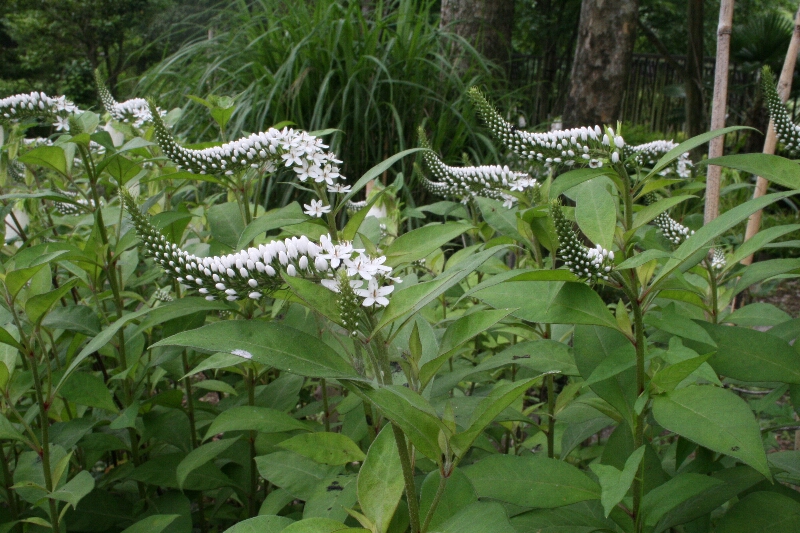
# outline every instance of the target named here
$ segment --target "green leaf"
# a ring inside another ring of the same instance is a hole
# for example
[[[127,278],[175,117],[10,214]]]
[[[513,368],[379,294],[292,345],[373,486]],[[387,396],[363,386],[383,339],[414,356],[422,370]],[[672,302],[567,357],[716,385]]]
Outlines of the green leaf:
[[[340,233],[341,240],[351,241],[355,239],[359,229],[374,205],[389,189],[384,188],[373,194],[364,207],[355,213],[351,215],[347,223]]]
[[[367,396],[383,413],[386,417],[394,422],[403,430],[407,437],[418,449],[422,453],[432,460],[437,462],[441,460],[441,451],[438,441],[440,431],[448,432],[437,416],[434,410],[422,396],[405,387],[397,385],[391,385],[366,392]]]
[[[375,533],[386,533],[399,503],[404,490],[403,474],[397,446],[391,425],[387,424],[375,439],[369,449],[365,460],[359,472],[357,483],[358,500],[362,511],[375,525]]]
[[[713,386],[704,386],[694,385],[657,396],[653,400],[653,415],[657,422],[666,429],[673,432],[714,451],[734,457],[756,469],[769,479],[771,477],[761,439],[759,426],[746,402],[732,392]]]
[[[176,471],[176,475],[178,486],[182,490],[187,477],[190,473],[213,459],[228,448],[238,440],[238,438],[224,439],[210,442],[192,450],[178,465]]]
[[[581,186],[576,196],[575,218],[579,227],[586,237],[595,244],[599,244],[604,248],[608,249],[612,247],[617,218],[616,214],[617,208],[617,201],[606,186],[605,180],[591,180]]]
[[[146,317],[130,334],[131,338],[153,327],[175,319],[190,315],[204,311],[216,311],[231,310],[231,306],[228,303],[220,301],[209,301],[201,297],[183,297],[172,302],[162,303],[157,307],[150,309]]]
[[[652,221],[660,214],[687,200],[696,197],[693,195],[683,195],[679,196],[675,196],[662,199],[652,204],[646,206],[635,214],[633,220],[633,224],[629,231],[633,232],[636,229]]]
[[[415,261],[425,257],[445,244],[472,228],[470,224],[462,222],[446,222],[448,223],[427,225],[404,234],[395,239],[384,252],[387,259],[386,265],[393,267]]]
[[[557,178],[550,187],[549,198],[553,200],[566,191],[582,183],[600,176],[608,175],[613,169],[601,167],[602,168],[583,168],[570,171],[560,175]]]
[[[469,480],[460,468],[455,468],[446,480],[445,487],[435,511],[430,521],[429,527],[430,531],[438,531],[438,526],[455,515],[461,510],[473,503],[477,502],[477,496]],[[429,511],[441,481],[441,473],[435,469],[426,476],[420,491],[420,517],[424,520]]]
[[[653,260],[659,259],[667,257],[671,257],[671,253],[664,251],[655,249],[651,249],[632,256],[615,267],[615,270],[623,270],[638,267]]]
[[[173,521],[181,516],[177,514],[168,515],[164,514],[155,514],[147,517],[135,523],[131,526],[125,529],[122,533],[159,533],[168,527]]]
[[[479,208],[484,221],[499,234],[506,237],[510,237],[518,242],[524,243],[528,240],[520,234],[517,228],[517,219],[516,210],[510,209],[502,205],[500,201],[479,196],[474,199]]]
[[[64,151],[60,146],[40,146],[32,150],[17,158],[19,162],[45,167],[60,173],[66,176],[66,159]]]
[[[281,533],[336,533],[340,531],[349,531],[353,533],[368,533],[367,530],[359,528],[350,528],[341,522],[326,518],[320,518],[318,517],[305,519],[295,522],[286,527]]]
[[[475,488],[477,495],[481,498],[489,498],[524,507],[535,508],[554,508],[582,501],[600,498],[600,487],[590,478],[574,466],[559,460],[535,456],[492,455],[463,469]]]
[[[718,373],[741,381],[758,382],[777,382],[795,384],[800,384],[800,358],[794,348],[787,342],[771,334],[747,328],[717,325],[697,321],[717,343],[717,353],[708,361]]]
[[[341,466],[332,466],[322,465],[295,453],[287,451],[280,451],[255,458],[259,474],[275,485],[287,491],[296,498],[306,501],[329,479],[335,476],[341,470]]]
[[[141,166],[120,154],[116,154],[103,161],[102,169],[107,171],[113,177],[117,180],[118,185],[123,185],[133,178],[143,170]]]
[[[796,194],[800,191],[789,191],[778,193],[774,193],[750,200],[724,213],[698,230],[681,244],[673,253],[673,257],[665,264],[651,283],[651,288],[657,286],[659,282],[668,276],[696,253],[712,243],[716,238],[748,217],[753,213],[776,201]]]
[[[478,253],[458,263],[430,281],[418,284],[399,290],[392,294],[389,304],[383,312],[381,318],[374,331],[378,331],[390,323],[409,314],[415,313],[466,277],[500,250],[496,247]]]
[[[596,474],[601,486],[601,502],[607,518],[611,512],[624,498],[631,486],[639,470],[640,465],[646,449],[645,445],[634,451],[626,461],[622,472],[613,466],[597,463],[590,465],[591,470]]]
[[[294,522],[289,518],[284,516],[270,515],[261,515],[252,518],[246,519],[225,530],[224,533],[279,533]]]
[[[319,313],[335,323],[341,324],[341,316],[337,299],[337,294],[319,283],[299,277],[293,277],[288,275],[282,271],[281,276],[285,284],[288,285],[290,291],[308,308]]]
[[[777,226],[765,229],[759,232],[736,249],[728,260],[727,266],[724,270],[729,270],[735,266],[745,258],[753,254],[769,243],[788,233],[800,230],[800,224],[790,224]]]
[[[800,259],[776,259],[764,261],[760,261],[747,266],[744,270],[738,273],[741,277],[738,278],[732,292],[733,295],[738,294],[755,284],[775,276],[791,272],[796,273],[797,269],[800,269]]]
[[[238,244],[240,237],[244,230],[244,223],[238,202],[227,202],[229,203],[217,204],[209,208],[206,214],[212,236],[215,240],[234,249]]]
[[[509,521],[506,511],[502,505],[494,502],[475,502],[463,509],[454,516],[444,522],[436,529],[437,533],[517,533]]]
[[[46,263],[30,267],[14,270],[8,273],[5,278],[5,289],[14,299],[19,292],[31,279],[35,275],[43,268],[46,266]]]
[[[759,176],[778,185],[791,189],[800,189],[800,166],[794,161],[775,155],[763,153],[749,153],[729,155],[708,159],[698,162],[698,165],[714,165],[731,168]]]
[[[482,399],[472,414],[466,430],[453,436],[451,440],[451,445],[454,452],[458,457],[463,457],[467,452],[475,440],[492,421],[532,385],[539,376],[518,382],[508,382],[496,385],[487,397]]]
[[[80,500],[92,491],[95,485],[95,481],[91,474],[85,470],[79,471],[79,473],[63,486],[49,495],[50,498],[66,502],[76,508]]]
[[[214,419],[206,433],[205,441],[217,434],[232,431],[240,431],[249,430],[267,433],[278,433],[295,430],[308,431],[308,427],[305,424],[285,413],[271,408],[254,406],[238,406],[225,410]]]
[[[15,440],[24,442],[24,438],[22,434],[16,429],[13,426],[4,415],[0,413],[0,440]]]
[[[233,367],[243,362],[242,357],[228,353],[218,353],[210,356],[204,360],[182,377],[181,379],[185,379],[185,378],[207,370],[214,370],[224,368]]]
[[[651,381],[651,385],[663,391],[669,392],[673,390],[682,382],[693,373],[713,355],[710,353],[708,354],[684,360],[661,369],[654,375]]]
[[[4,328],[0,327],[0,343],[6,344],[24,352],[25,350],[23,346]]]
[[[754,129],[742,126],[733,126],[707,132],[689,139],[683,142],[665,154],[642,181],[646,181],[663,170],[684,153],[688,152],[716,137],[735,131],[746,129]]]
[[[706,491],[715,486],[724,484],[723,482],[710,476],[693,473],[681,473],[665,483],[653,489],[644,496],[641,510],[644,516],[645,524],[650,527],[654,526],[668,513],[686,501]]]
[[[64,398],[77,404],[103,409],[117,414],[118,409],[113,400],[112,394],[104,382],[102,378],[86,372],[76,372],[69,377],[60,389],[60,393]]]
[[[758,302],[741,307],[725,317],[721,321],[727,323],[731,323],[740,326],[750,327],[757,326],[776,326],[792,320],[791,315],[771,304],[759,302]]]
[[[364,187],[371,181],[385,172],[396,162],[408,155],[425,150],[425,148],[413,148],[401,152],[394,155],[373,167],[364,174],[352,187],[349,193],[345,195],[338,207],[335,214]]]
[[[77,278],[73,278],[56,289],[43,294],[36,295],[28,299],[25,304],[25,310],[28,317],[34,324],[38,324],[44,316],[51,308],[57,302],[75,286],[79,280]]]
[[[316,462],[329,465],[342,465],[353,462],[365,460],[365,455],[352,439],[340,433],[320,432],[316,433],[308,433],[297,435],[279,443],[280,447],[311,459]]]
[[[42,321],[42,326],[52,329],[61,329],[78,332],[88,336],[96,336],[100,331],[100,322],[96,312],[91,307],[82,305],[72,305],[67,307],[57,307],[47,314]]]
[[[179,333],[156,343],[152,347],[172,345],[190,347],[197,350],[214,351],[218,352],[240,350],[252,355],[253,360],[272,367],[308,377],[361,379],[351,366],[330,347],[318,338],[282,324],[257,320],[219,321],[194,330]]]
[[[800,503],[787,496],[774,492],[759,491],[751,493],[732,505],[718,523],[715,533],[751,533],[757,531],[766,532],[797,533],[800,529]]]
[[[258,236],[270,231],[287,226],[307,222],[309,218],[303,211],[298,202],[294,202],[278,209],[271,210],[253,220],[247,226],[242,232],[235,247],[238,250],[247,248],[252,241]]]

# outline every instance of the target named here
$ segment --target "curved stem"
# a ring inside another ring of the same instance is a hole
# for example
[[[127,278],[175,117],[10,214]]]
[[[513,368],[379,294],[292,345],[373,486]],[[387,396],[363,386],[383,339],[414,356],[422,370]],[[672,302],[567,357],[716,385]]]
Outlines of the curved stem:
[[[440,481],[436,493],[422,525],[420,533],[426,533],[437,508],[444,492],[448,478],[446,477],[440,472]]]

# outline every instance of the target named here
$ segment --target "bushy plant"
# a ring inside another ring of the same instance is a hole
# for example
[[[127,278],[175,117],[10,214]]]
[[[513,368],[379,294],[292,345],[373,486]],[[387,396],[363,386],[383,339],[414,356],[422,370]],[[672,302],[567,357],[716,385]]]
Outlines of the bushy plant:
[[[664,141],[629,147],[618,125],[531,134],[510,125],[478,89],[466,94],[497,142],[515,154],[508,164],[459,167],[443,164],[421,130],[422,147],[395,153],[346,186],[336,157],[319,136],[282,126],[220,144],[190,149],[171,135],[176,114],[163,112],[154,101],[115,102],[101,87],[104,117],[41,94],[0,99],[5,135],[3,159],[7,240],[2,259],[3,293],[0,363],[3,525],[6,531],[148,531],[421,532],[605,531],[620,532],[785,530],[800,514],[796,491],[800,457],[774,440],[794,426],[800,371],[796,348],[797,320],[771,305],[753,304],[733,310],[735,297],[754,283],[797,272],[798,259],[776,259],[744,267],[738,262],[797,226],[772,227],[733,249],[726,244],[729,231],[755,211],[798,192],[800,168],[777,156],[728,156],[712,162],[758,173],[789,189],[735,206],[704,227],[674,218],[675,208],[695,197],[685,152],[735,128],[707,133],[679,144]],[[415,153],[428,189],[445,200],[401,212],[392,187],[378,188],[361,205],[353,200],[367,184]],[[265,211],[253,199],[267,185],[303,189],[311,200]],[[58,123],[64,131],[50,139],[27,144],[21,135],[36,118]],[[425,217],[427,212],[446,219],[403,233],[402,216]],[[219,126],[231,116],[219,99],[207,102]]]

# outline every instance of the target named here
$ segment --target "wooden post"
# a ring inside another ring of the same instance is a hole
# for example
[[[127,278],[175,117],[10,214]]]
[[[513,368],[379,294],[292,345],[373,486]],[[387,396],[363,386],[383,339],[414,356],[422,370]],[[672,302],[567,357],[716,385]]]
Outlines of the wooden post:
[[[779,79],[777,90],[779,96],[783,102],[787,100],[791,90],[792,81],[800,45],[800,6],[795,17],[794,30]],[[763,211],[759,210],[749,217],[744,241],[751,239],[759,230]],[[773,122],[771,119],[763,149],[764,154],[775,154],[777,138]],[[758,198],[766,193],[768,186],[767,180],[760,176],[757,179],[753,198]],[[751,264],[753,260],[753,254],[742,260],[742,264],[747,265]]]
[[[711,130],[717,130],[723,128],[725,124],[729,67],[730,45],[734,6],[734,0],[721,0],[717,39],[717,48],[715,68],[715,80],[711,121]],[[704,223],[707,224],[719,215],[719,202],[721,167],[709,165],[707,173],[705,203]],[[715,158],[723,155],[724,143],[724,136],[720,136],[711,140],[709,150],[709,158]]]

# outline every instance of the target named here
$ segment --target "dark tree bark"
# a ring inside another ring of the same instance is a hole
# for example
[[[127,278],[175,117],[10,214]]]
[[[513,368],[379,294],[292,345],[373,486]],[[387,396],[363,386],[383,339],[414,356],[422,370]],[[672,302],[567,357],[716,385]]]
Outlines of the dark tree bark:
[[[511,38],[514,22],[514,0],[441,0],[441,26],[446,27],[462,37],[486,57],[499,64],[507,64],[510,58],[511,46]]]
[[[703,87],[702,83],[704,49],[703,42],[704,24],[704,0],[688,0],[687,18],[688,42],[686,66],[685,88],[686,96],[686,131],[689,137],[693,137],[702,133],[706,130],[706,113],[703,96]],[[693,159],[697,160],[703,152],[693,153]]]
[[[620,107],[630,67],[638,18],[639,0],[583,0],[581,11],[577,43],[571,76],[570,87],[563,117],[564,127],[585,126],[599,124],[613,124],[619,117]]]

